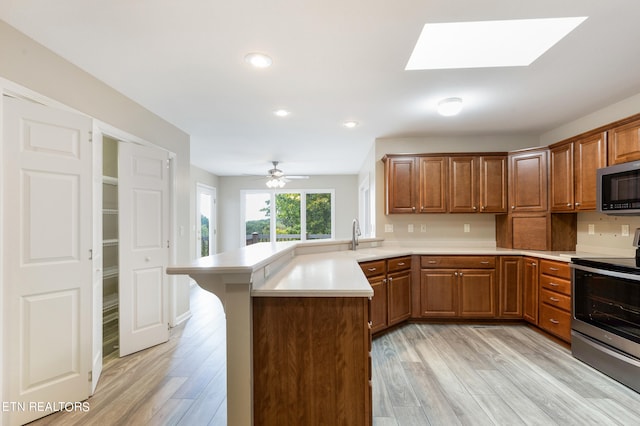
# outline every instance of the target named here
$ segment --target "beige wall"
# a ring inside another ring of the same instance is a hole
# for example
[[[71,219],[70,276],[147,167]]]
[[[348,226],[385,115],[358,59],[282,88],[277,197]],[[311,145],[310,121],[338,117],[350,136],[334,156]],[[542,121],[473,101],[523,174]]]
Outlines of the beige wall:
[[[176,154],[176,178],[177,230],[189,230],[190,197],[189,184],[190,162],[189,135],[144,108],[77,67],[35,42],[4,22],[0,20],[0,84],[16,86],[20,86],[110,125],[118,129],[166,149]],[[189,282],[186,277],[178,277],[175,287],[176,293],[176,305],[172,307],[177,317],[186,314],[189,308]],[[191,232],[177,232],[177,261],[184,264],[190,260]],[[89,54],[100,54],[96,50]]]
[[[219,226],[218,233],[219,251],[227,251],[243,246],[240,235],[241,225],[240,221],[241,213],[241,190],[254,189],[266,189],[264,179],[252,177],[221,177],[219,178],[218,205],[218,220]],[[337,176],[312,176],[308,179],[302,180],[291,180],[284,189],[319,189],[326,190],[335,189],[335,233],[336,239],[351,239],[351,221],[357,216],[358,208],[358,175],[339,175]]]
[[[495,246],[495,216],[491,214],[431,214],[385,215],[384,206],[385,201],[384,190],[384,167],[381,159],[386,154],[413,153],[497,152],[504,152],[538,145],[538,140],[536,136],[502,135],[498,136],[466,137],[438,137],[395,139],[377,139],[375,143],[375,152],[376,200],[375,204],[376,224],[376,236],[392,241],[408,241],[432,245],[449,244],[465,244],[485,246]],[[385,225],[393,225],[393,232],[385,232]],[[470,232],[464,232],[464,224],[469,224]],[[409,225],[413,225],[414,232],[408,232]],[[422,232],[423,224],[427,230]]]

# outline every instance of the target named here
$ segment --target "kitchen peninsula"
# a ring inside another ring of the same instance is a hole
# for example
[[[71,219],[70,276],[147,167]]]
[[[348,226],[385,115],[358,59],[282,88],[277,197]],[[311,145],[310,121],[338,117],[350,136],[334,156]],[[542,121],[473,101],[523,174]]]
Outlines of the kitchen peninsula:
[[[342,241],[304,243],[263,243],[200,259],[190,265],[168,267],[168,274],[187,274],[203,288],[221,298],[227,319],[227,406],[228,424],[241,425],[262,424],[302,424],[321,423],[327,419],[345,419],[344,424],[369,424],[371,419],[369,299],[374,293],[358,262],[417,255],[514,256],[531,255],[567,263],[574,253],[535,252],[487,247],[466,248],[420,247],[384,244],[380,239],[361,240],[358,251],[349,250],[350,242]]]

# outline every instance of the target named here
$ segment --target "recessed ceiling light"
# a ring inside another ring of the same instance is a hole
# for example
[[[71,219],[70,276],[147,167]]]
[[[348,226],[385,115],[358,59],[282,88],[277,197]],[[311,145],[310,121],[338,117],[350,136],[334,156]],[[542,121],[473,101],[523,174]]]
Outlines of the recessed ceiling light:
[[[519,66],[528,66],[584,21],[588,17],[570,17],[568,18],[557,18],[468,22],[425,24],[405,69],[410,70],[468,68]]]
[[[274,115],[278,116],[279,117],[285,117],[289,115],[290,115],[290,111],[283,109],[279,109],[274,111]]]
[[[351,121],[347,121],[343,122],[343,126],[347,128],[354,128],[358,126],[360,124],[356,121],[355,121],[349,120]]]
[[[438,103],[437,110],[440,115],[447,116],[452,116],[456,115],[461,111],[462,107],[462,99],[457,97],[450,98],[444,99]]]
[[[244,57],[245,61],[251,65],[257,68],[266,68],[272,65],[272,58],[265,54],[253,52],[248,54]]]

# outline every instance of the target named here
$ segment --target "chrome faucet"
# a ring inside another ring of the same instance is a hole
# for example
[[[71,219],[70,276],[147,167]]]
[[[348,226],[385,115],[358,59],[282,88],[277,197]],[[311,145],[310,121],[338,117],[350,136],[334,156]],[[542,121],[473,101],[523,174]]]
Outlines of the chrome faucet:
[[[361,233],[358,219],[354,218],[352,225],[352,250],[356,250],[357,245],[359,244],[358,239],[359,236],[361,236]]]

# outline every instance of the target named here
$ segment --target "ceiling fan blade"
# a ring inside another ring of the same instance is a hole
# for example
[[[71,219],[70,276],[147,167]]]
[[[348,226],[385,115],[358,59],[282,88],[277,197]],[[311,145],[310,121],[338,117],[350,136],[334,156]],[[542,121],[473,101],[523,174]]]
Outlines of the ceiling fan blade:
[[[299,175],[285,175],[285,178],[290,179],[309,179],[309,176]]]

